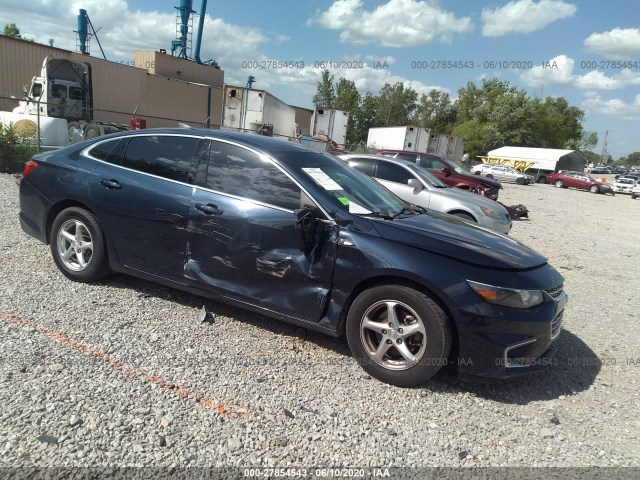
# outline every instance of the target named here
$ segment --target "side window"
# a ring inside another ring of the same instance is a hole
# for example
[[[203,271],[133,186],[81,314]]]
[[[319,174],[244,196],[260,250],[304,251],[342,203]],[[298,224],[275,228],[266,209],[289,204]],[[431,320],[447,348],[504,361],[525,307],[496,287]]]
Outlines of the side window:
[[[260,156],[244,148],[222,142],[212,141],[210,149],[209,163],[207,171],[206,187],[217,191],[242,197],[291,210],[300,209],[301,197],[301,189],[274,165],[268,161],[263,160]]]
[[[31,96],[34,98],[39,98],[42,94],[42,84],[40,83],[34,83],[32,89]]]
[[[373,176],[373,172],[376,159],[362,158],[351,158],[347,160],[349,165],[370,176]]]
[[[444,168],[449,168],[448,165],[437,159],[431,159],[431,169],[436,171],[440,171]]]
[[[410,161],[415,163],[417,159],[417,156],[414,154],[403,153],[399,153],[395,158],[403,160]]]
[[[100,160],[117,165],[121,165],[123,155],[128,139],[124,138],[122,139],[118,139],[101,143],[92,148],[88,153],[91,157]]]
[[[409,171],[398,165],[393,164],[386,162],[380,162],[378,169],[378,178],[389,181],[401,184],[406,185],[409,179],[414,178]]]
[[[67,89],[65,85],[54,84],[52,87],[52,94],[53,98],[57,98],[66,99],[67,97]]]
[[[79,87],[75,87],[71,86],[70,88],[69,86],[69,98],[72,100],[82,100],[83,98],[83,92],[81,88]]]
[[[140,136],[131,138],[128,144],[122,165],[129,168],[180,182],[193,183],[190,174],[195,150],[199,139],[191,137],[169,136]]]

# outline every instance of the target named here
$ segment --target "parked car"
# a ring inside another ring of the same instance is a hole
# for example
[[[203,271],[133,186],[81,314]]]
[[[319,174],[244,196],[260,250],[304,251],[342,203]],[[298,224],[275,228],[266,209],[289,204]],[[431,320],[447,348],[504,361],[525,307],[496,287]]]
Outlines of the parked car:
[[[635,200],[636,198],[640,197],[640,182],[638,182],[634,187],[632,190],[631,194],[631,198]]]
[[[512,226],[512,221],[508,211],[501,205],[494,201],[466,191],[447,186],[433,175],[430,171],[412,162],[380,156],[359,154],[339,155],[352,166],[372,177],[396,195],[405,201],[424,208],[428,208],[460,217],[504,234],[508,233]]]
[[[453,161],[436,155],[418,152],[394,150],[378,150],[376,154],[399,159],[410,161],[418,164],[430,170],[432,174],[449,186],[469,190],[480,195],[489,197],[493,200],[497,200],[499,191],[503,186],[498,182],[488,178],[475,176],[466,171],[459,165]]]
[[[610,168],[606,167],[596,167],[592,168],[590,173],[593,174],[611,174],[612,172]]]
[[[483,175],[489,178],[495,179],[501,182],[512,182],[512,183],[528,185],[535,182],[535,177],[523,173],[509,166],[486,164],[480,164],[472,167],[470,171],[472,174],[479,175]]]
[[[616,180],[612,187],[613,191],[617,193],[622,193],[631,194],[633,189],[638,183],[636,179],[632,178],[625,178],[623,177]]]
[[[588,175],[578,172],[566,171],[568,172],[560,172],[549,174],[549,182],[559,188],[574,188],[583,190],[587,190],[593,193],[598,193],[615,195],[615,193],[610,185],[599,181]]]
[[[512,239],[446,214],[410,206],[371,178],[328,153],[315,152],[298,144],[258,135],[199,129],[155,129],[124,132],[100,137],[33,157],[26,165],[19,186],[21,226],[26,233],[47,244],[60,271],[73,281],[90,282],[121,272],[225,302],[333,336],[345,335],[354,357],[372,377],[399,386],[420,385],[449,361],[456,363],[460,377],[488,377],[501,379],[544,370],[555,352],[567,299],[561,275],[538,253]]]

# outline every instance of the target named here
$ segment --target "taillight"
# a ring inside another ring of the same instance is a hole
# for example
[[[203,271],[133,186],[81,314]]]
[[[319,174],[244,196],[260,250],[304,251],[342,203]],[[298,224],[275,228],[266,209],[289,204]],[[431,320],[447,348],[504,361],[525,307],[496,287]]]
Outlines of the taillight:
[[[38,167],[38,163],[33,160],[31,160],[26,163],[24,168],[23,171],[23,177],[27,177],[28,175]]]

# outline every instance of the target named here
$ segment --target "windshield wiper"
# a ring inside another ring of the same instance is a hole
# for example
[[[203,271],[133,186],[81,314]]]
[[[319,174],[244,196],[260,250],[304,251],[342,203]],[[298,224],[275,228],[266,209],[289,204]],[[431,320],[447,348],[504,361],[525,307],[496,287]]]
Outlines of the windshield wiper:
[[[408,207],[404,207],[397,213],[392,216],[392,219],[395,219],[406,213],[413,213],[414,215],[418,215],[426,213],[426,210],[422,207],[420,207],[415,205],[411,205]]]
[[[377,211],[372,211],[374,212],[363,213],[359,213],[355,215],[362,216],[372,216],[382,218],[386,220],[392,220],[396,217],[383,212]]]

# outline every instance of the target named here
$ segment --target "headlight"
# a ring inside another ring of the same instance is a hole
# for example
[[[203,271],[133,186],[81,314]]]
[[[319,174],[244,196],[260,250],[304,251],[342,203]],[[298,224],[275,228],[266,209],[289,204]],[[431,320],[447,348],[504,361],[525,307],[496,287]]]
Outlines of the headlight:
[[[480,283],[467,280],[467,282],[474,291],[477,294],[487,302],[503,306],[525,309],[541,304],[544,300],[544,293],[540,290],[523,290],[503,288]]]
[[[491,218],[499,220],[503,220],[504,217],[497,211],[496,210],[485,207],[480,207],[483,214]]]

